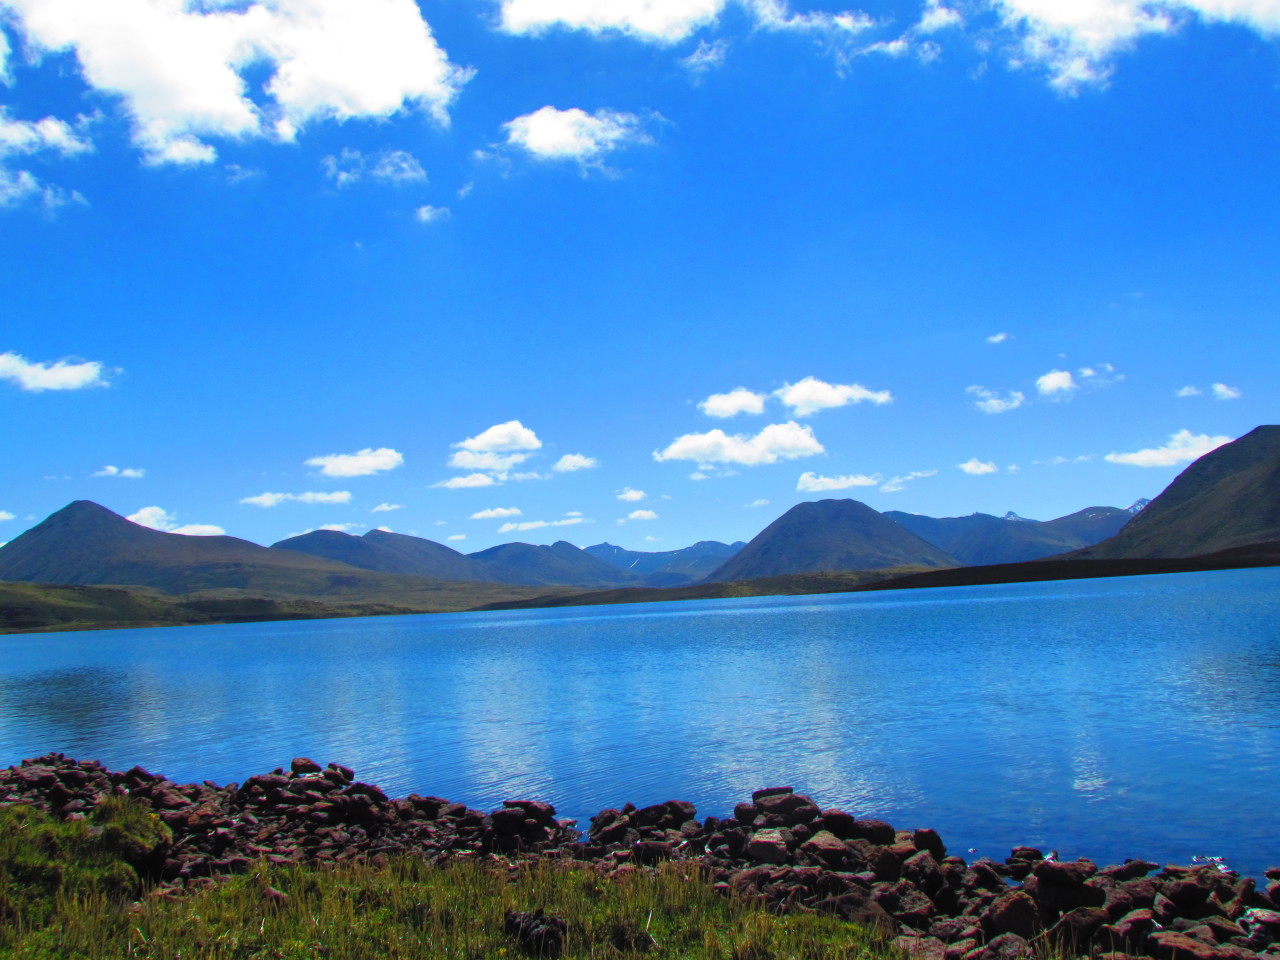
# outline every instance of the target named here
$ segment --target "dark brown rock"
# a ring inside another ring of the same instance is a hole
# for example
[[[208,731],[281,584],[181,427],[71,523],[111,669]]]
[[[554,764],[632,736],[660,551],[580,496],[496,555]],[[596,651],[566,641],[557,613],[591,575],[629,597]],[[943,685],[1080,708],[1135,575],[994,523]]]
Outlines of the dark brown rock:
[[[1006,933],[1013,933],[1029,940],[1039,932],[1040,924],[1038,909],[1034,900],[1023,891],[1017,890],[1005,894],[997,898],[982,916],[982,925],[990,935],[995,936]]]
[[[297,757],[292,760],[290,766],[292,773],[296,775],[311,774],[317,774],[321,772],[323,768],[317,763],[309,758],[303,757]]]

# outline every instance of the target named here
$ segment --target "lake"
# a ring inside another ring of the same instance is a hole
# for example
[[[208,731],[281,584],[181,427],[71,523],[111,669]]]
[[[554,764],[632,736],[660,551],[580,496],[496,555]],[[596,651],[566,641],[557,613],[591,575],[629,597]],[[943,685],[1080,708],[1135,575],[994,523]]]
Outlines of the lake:
[[[757,788],[788,783],[817,801],[905,827],[935,826],[954,853],[1003,859],[1019,843],[1110,862],[1139,856],[1168,863],[1215,855],[1250,876],[1280,862],[1275,813],[1280,775],[1280,568],[1142,577],[850,594],[0,637],[0,766],[53,750],[122,769],[137,763],[180,782],[241,780],[302,755],[345,764],[394,796],[416,791],[490,810],[506,798],[537,798],[582,821],[603,807],[683,798],[720,817]]]

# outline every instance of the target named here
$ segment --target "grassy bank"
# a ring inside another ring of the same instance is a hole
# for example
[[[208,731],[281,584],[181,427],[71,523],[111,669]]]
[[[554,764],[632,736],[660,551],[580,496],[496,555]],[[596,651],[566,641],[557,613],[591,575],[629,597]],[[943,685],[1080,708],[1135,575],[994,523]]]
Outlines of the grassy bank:
[[[63,824],[23,807],[0,808],[0,958],[157,958],[195,960],[202,958],[363,960],[373,958],[509,958],[539,954],[504,922],[509,911],[564,918],[564,958],[691,958],[695,960],[879,960],[894,954],[883,942],[865,930],[830,917],[805,914],[776,917],[758,905],[718,894],[693,863],[668,863],[658,870],[626,872],[605,879],[587,866],[540,862],[517,866],[466,861],[433,867],[417,858],[319,869],[257,865],[248,874],[172,899],[147,896],[147,870],[168,839],[167,829],[143,808],[126,801],[110,801],[89,820]]]

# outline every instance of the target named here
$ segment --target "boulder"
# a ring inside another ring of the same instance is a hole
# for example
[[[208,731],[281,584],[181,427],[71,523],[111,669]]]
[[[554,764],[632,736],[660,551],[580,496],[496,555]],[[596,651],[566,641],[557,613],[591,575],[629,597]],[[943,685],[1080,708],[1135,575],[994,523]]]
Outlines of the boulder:
[[[758,830],[747,843],[746,852],[750,858],[764,863],[781,864],[787,863],[790,858],[787,840],[780,828]]]

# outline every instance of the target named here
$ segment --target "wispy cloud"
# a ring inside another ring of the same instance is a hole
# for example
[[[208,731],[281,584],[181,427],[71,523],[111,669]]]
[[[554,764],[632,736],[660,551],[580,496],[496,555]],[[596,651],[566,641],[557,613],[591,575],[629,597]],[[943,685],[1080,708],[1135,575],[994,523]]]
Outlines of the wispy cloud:
[[[799,477],[796,488],[798,491],[811,492],[828,491],[846,489],[854,487],[874,486],[880,483],[882,478],[879,474],[871,475],[860,474],[837,476],[824,476],[811,472],[805,472]]]
[[[522,512],[519,508],[511,507],[509,508],[490,508],[479,511],[470,515],[470,519],[475,519],[479,520],[488,519],[495,519],[522,516]]]
[[[976,458],[973,458],[961,464],[957,464],[957,468],[966,474],[975,476],[995,473],[998,469],[995,463],[981,461]]]
[[[96,361],[82,361],[63,359],[52,362],[33,362],[15,352],[0,353],[0,380],[7,380],[17,385],[20,389],[30,392],[73,390],[108,386],[103,363]]]
[[[349,491],[335,491],[331,492],[306,492],[298,494],[267,492],[254,496],[243,498],[238,502],[265,508],[271,508],[285,502],[292,502],[312,504],[342,504],[349,503],[352,495]]]
[[[1025,401],[1025,395],[1019,391],[1010,391],[1002,398],[997,392],[978,385],[974,385],[967,388],[965,392],[976,397],[975,406],[984,413],[995,414],[1007,412],[1021,407]]]
[[[575,453],[562,455],[551,468],[554,472],[573,472],[581,470],[594,468],[599,465],[596,458]]]
[[[627,485],[623,490],[616,493],[616,499],[629,502],[637,502],[646,499],[647,494],[642,490],[634,489]]]
[[[94,472],[91,476],[96,477],[115,477],[122,478],[139,479],[144,477],[146,472],[145,469],[128,467],[124,468],[117,467],[113,465],[105,465],[99,470]]]
[[[314,457],[305,461],[305,466],[318,467],[324,475],[334,477],[351,477],[371,475],[397,468],[405,463],[403,455],[392,448],[365,448],[353,454],[332,454]]]
[[[788,384],[773,393],[783,404],[791,408],[794,415],[804,417],[824,409],[837,408],[850,404],[869,402],[875,405],[882,405],[892,402],[892,396],[889,390],[871,390],[857,383],[849,384],[831,384],[810,376],[794,384]]]

